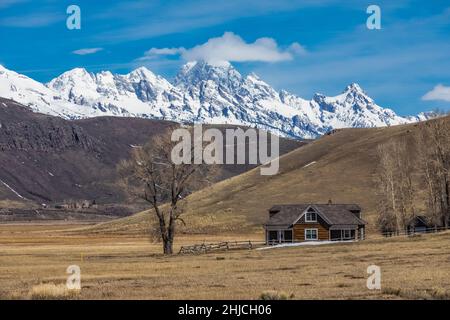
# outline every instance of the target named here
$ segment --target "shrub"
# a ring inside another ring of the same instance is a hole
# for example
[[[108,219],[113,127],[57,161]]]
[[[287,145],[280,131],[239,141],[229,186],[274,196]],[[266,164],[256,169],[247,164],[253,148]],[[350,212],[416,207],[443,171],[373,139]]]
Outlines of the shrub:
[[[272,290],[268,290],[270,291],[265,291],[261,294],[259,298],[262,300],[287,300],[292,299],[294,298],[294,294],[292,294],[288,295],[288,294],[284,292],[280,292]]]
[[[442,300],[446,300],[450,299],[450,291],[447,290],[442,288],[432,288],[429,293],[432,299]]]
[[[450,299],[450,291],[445,290],[447,289],[433,287],[435,288],[422,290],[412,289],[387,288],[383,289],[383,293],[396,296],[407,299],[414,299],[437,300],[446,300]]]
[[[35,300],[54,300],[71,299],[76,298],[79,294],[79,290],[69,290],[64,284],[56,285],[53,283],[48,283],[42,284],[43,283],[32,287],[29,293],[29,298]]]
[[[390,295],[399,296],[401,295],[401,290],[400,288],[396,288],[386,287],[388,288],[383,288],[382,291],[384,294]]]

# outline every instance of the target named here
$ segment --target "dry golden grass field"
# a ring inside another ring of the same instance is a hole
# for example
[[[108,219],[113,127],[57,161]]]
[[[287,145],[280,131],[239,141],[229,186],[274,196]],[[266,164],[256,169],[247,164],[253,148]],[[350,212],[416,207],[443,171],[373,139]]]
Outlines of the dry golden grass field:
[[[52,298],[96,299],[258,299],[264,291],[271,291],[297,299],[450,299],[450,232],[412,237],[402,237],[387,239],[369,239],[361,242],[302,247],[280,248],[265,250],[243,250],[197,255],[176,255],[168,257],[162,255],[160,245],[152,243],[144,237],[137,236],[66,233],[75,225],[0,225],[0,298],[7,299]],[[261,240],[262,233],[236,236],[179,236],[175,250],[181,245],[209,241],[251,239]],[[72,264],[80,265],[82,290],[76,294],[64,292],[64,285],[67,279],[66,268]],[[381,267],[382,290],[368,290],[366,286],[367,267],[373,264]]]

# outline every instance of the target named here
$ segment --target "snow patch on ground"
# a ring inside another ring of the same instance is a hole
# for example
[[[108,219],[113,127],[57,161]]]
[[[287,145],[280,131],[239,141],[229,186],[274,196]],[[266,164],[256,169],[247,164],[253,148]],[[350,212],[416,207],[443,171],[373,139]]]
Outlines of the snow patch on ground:
[[[26,198],[21,195],[6,183],[2,180],[0,180],[0,182],[4,185],[16,195],[20,198],[26,200]]]
[[[316,161],[312,161],[314,162],[311,162],[307,164],[304,166],[302,167],[305,168],[306,168],[316,163]]]
[[[291,247],[306,246],[313,246],[331,244],[342,243],[346,243],[353,242],[355,241],[305,241],[307,242],[291,243],[286,243],[277,245],[262,247],[255,250],[263,250],[279,248]]]

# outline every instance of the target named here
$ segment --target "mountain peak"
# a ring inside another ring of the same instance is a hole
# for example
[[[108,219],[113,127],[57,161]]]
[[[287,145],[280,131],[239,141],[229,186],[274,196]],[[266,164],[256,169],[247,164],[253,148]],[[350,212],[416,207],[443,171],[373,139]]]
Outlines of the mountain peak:
[[[199,60],[197,61],[192,61],[188,62],[181,67],[180,73],[184,73],[195,72],[199,70],[204,70],[202,71],[208,72],[212,71],[219,72],[227,70],[233,70],[237,72],[237,71],[232,65],[232,64],[226,61],[212,62],[207,61],[203,60]]]
[[[314,94],[312,99],[317,102],[325,100],[326,96],[324,94],[318,93],[316,93]]]
[[[59,91],[59,90],[63,90],[69,87],[80,86],[84,87],[89,86],[93,83],[93,78],[91,74],[84,68],[74,68],[65,72],[59,76],[53,79],[47,83],[47,87],[49,87]]]
[[[88,82],[92,81],[92,75],[84,68],[77,67],[67,71],[61,74],[61,75],[54,79],[49,82],[49,84],[54,83],[58,81],[64,83],[67,81],[80,83],[84,82]]]
[[[68,71],[63,73],[63,74],[70,75],[84,75],[82,76],[89,74],[89,72],[84,68],[80,67],[76,67]]]
[[[189,67],[195,67],[195,66],[204,68],[221,69],[230,69],[228,68],[234,69],[234,68],[230,62],[223,60],[198,60],[196,61],[191,61],[186,63],[185,66]]]
[[[175,85],[185,87],[192,85],[195,86],[202,82],[211,80],[220,85],[230,86],[234,87],[237,83],[242,81],[242,75],[228,62],[219,64],[203,61],[192,61],[185,64],[181,69],[175,79]]]
[[[137,68],[130,72],[130,73],[143,74],[148,74],[148,73],[152,74],[154,73],[149,70],[149,69],[144,66],[141,66]]]
[[[364,90],[361,88],[359,84],[355,83],[352,83],[346,87],[344,91],[344,93],[348,92],[352,92],[365,94]]]
[[[179,72],[181,73],[182,72],[186,73],[188,72],[197,65],[197,61],[190,61],[186,63],[181,67],[181,68]]]
[[[151,71],[145,67],[144,66],[140,66],[142,67],[137,68],[129,73],[128,76],[132,78],[138,78],[142,80],[156,79],[156,75]]]

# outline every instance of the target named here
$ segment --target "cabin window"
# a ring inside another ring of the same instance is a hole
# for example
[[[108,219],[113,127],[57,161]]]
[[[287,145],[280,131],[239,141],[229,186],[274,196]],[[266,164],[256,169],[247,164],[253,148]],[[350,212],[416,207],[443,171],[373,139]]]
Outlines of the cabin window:
[[[287,242],[292,242],[293,240],[293,231],[291,230],[285,230],[284,233],[284,241]]]
[[[343,230],[343,237],[344,239],[348,239],[352,238],[351,234],[351,230]]]
[[[278,231],[272,230],[268,232],[268,242],[271,243],[275,242],[279,242]]]
[[[305,240],[318,240],[318,229],[305,229]]]
[[[317,214],[314,212],[308,212],[310,211],[306,212],[305,217],[305,222],[317,222]]]

